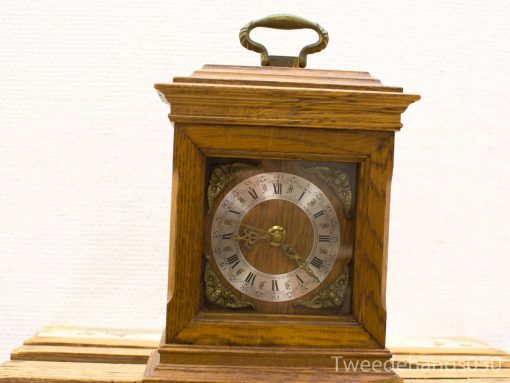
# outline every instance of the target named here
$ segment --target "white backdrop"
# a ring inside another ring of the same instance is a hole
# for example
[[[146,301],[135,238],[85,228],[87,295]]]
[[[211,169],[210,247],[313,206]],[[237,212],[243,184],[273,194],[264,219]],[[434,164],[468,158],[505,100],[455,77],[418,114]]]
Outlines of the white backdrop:
[[[175,75],[187,75],[205,63],[259,65],[259,56],[240,47],[237,36],[239,28],[250,20],[275,13],[294,13],[319,22],[330,32],[330,45],[325,51],[309,57],[309,68],[368,70],[388,85],[403,85],[407,91],[422,94],[422,100],[411,106],[404,116],[405,127],[397,136],[392,202],[387,305],[389,340],[412,335],[466,335],[479,337],[501,347],[510,348],[509,272],[510,264],[509,230],[510,144],[508,93],[510,86],[510,4],[507,0],[491,1],[442,0],[428,1],[232,1],[52,1],[2,0],[0,20],[0,360],[41,326],[52,324],[138,328],[162,328],[164,315],[170,204],[172,129],[167,119],[168,107],[158,99],[152,83],[168,81]],[[316,39],[312,32],[255,31],[273,53],[294,54],[302,45]]]

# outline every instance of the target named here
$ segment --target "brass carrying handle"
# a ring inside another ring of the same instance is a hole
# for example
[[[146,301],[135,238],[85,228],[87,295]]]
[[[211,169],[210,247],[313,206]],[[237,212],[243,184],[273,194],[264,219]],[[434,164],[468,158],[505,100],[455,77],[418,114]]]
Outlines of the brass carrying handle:
[[[242,27],[239,34],[239,38],[242,46],[249,50],[257,52],[261,54],[261,66],[273,65],[280,66],[298,66],[302,68],[306,67],[307,55],[318,52],[326,48],[329,41],[329,36],[327,31],[318,24],[297,16],[282,14],[273,15],[257,20],[252,21]],[[303,29],[311,29],[316,31],[319,37],[318,41],[302,48],[298,57],[273,56],[269,56],[266,47],[260,43],[252,40],[249,35],[252,29],[257,27],[261,27],[286,30]]]

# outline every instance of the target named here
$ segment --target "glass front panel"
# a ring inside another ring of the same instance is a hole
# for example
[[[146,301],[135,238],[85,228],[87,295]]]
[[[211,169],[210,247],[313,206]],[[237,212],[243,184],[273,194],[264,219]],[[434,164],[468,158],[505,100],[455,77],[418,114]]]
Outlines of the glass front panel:
[[[210,311],[229,311],[285,314],[347,314],[351,312],[355,198],[356,194],[356,164],[289,160],[265,160],[208,158],[206,186],[206,206],[204,236],[204,248],[203,309]]]

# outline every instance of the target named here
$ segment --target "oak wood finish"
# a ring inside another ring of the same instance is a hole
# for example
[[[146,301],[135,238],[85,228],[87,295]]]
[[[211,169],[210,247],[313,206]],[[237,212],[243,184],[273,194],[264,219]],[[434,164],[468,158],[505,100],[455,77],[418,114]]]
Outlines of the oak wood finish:
[[[204,202],[203,192],[204,188],[205,158],[192,141],[180,129],[176,129],[174,136],[174,148],[171,223],[168,298],[166,329],[166,338],[167,342],[171,339],[193,319],[198,311],[201,297],[202,233]]]
[[[46,361],[63,360],[73,362],[77,362],[86,361],[92,363],[111,363],[134,364],[146,363],[152,350],[145,348],[98,347],[86,347],[66,346],[44,345],[26,345],[14,350],[11,354],[11,360],[29,360]]]
[[[268,127],[264,128],[235,126],[235,130],[225,126],[212,125],[184,126],[187,135],[209,156],[228,156],[231,149],[236,156],[253,156],[258,158],[265,155],[267,150],[272,158],[279,156],[277,150],[283,147],[287,148],[283,158],[300,159],[309,159],[312,152],[316,155],[312,157],[324,161],[338,160],[358,163],[357,205],[355,257],[354,273],[353,314],[371,334],[366,337],[368,342],[373,338],[384,346],[386,316],[384,303],[385,287],[388,212],[389,184],[391,178],[393,151],[393,132],[375,132],[339,130],[284,128]]]
[[[390,184],[393,164],[394,132],[401,128],[400,117],[409,104],[419,99],[416,95],[404,94],[401,88],[385,86],[365,72],[228,66],[206,66],[189,77],[176,78],[173,83],[155,85],[163,100],[171,104],[170,118],[175,127],[169,283],[169,296],[165,337],[146,374],[144,382],[203,381],[250,380],[249,375],[256,376],[257,381],[273,381],[283,377],[282,372],[260,367],[285,366],[286,381],[338,381],[320,369],[326,352],[358,360],[364,356],[385,362],[392,356],[385,346],[386,313],[385,300]],[[320,314],[291,316],[289,311],[281,315],[239,312],[223,313],[203,311],[200,291],[202,256],[208,246],[203,241],[205,186],[208,160],[216,158],[249,158],[261,161],[297,160],[353,163],[357,168],[357,200],[353,220],[355,227],[353,241],[354,272],[350,316]],[[392,372],[381,373],[376,376],[351,373],[350,381],[398,380]],[[205,361],[204,356],[208,349],[216,356]],[[304,362],[305,356],[312,362]]]
[[[396,131],[401,128],[400,116],[409,104],[419,99],[417,95],[403,94],[401,88],[383,86],[380,81],[363,72],[326,71],[303,69],[279,68],[258,68],[225,66],[220,71],[218,66],[207,66],[187,78],[175,78],[173,84],[157,84],[156,88],[164,99],[172,104],[171,121],[183,123],[212,123],[254,125],[265,125],[330,129],[334,128]],[[359,86],[353,88],[353,82],[357,82]]]
[[[248,315],[232,314],[200,314],[184,329],[175,338],[176,343],[212,345],[265,346],[270,351],[275,346],[306,347],[312,347],[315,349],[309,351],[310,356],[321,348],[359,349],[376,350],[380,349],[379,344],[367,334],[366,330],[355,320],[342,320],[318,321],[316,316],[297,317],[292,320],[275,316],[270,317],[270,319],[252,315],[244,319]],[[389,360],[389,354],[382,352],[382,357]],[[209,316],[209,320],[203,318]]]
[[[226,360],[235,368],[243,366],[257,367],[262,366],[269,368],[288,367],[293,367],[297,365],[311,369],[316,368],[331,368],[334,363],[331,357],[336,354],[337,349],[322,349],[311,355],[307,349],[303,348],[290,348],[274,347],[269,350],[266,348],[252,348],[248,349],[244,347],[234,346],[208,346],[186,345],[173,345],[169,346],[164,346],[170,351],[166,354],[161,354],[163,363],[180,365],[188,363],[190,359],[195,362],[200,361],[199,365],[217,366],[221,365]],[[344,362],[359,362],[363,360],[374,361],[380,360],[386,356],[381,352],[361,350],[351,350],[343,353],[342,356]]]
[[[137,383],[142,381],[144,369],[150,352],[158,347],[156,336],[160,332],[52,326],[41,330],[33,337],[25,341],[23,346],[13,351],[11,360],[0,365],[0,382],[33,383]],[[420,338],[418,339],[405,339],[390,346],[398,373],[405,383],[510,383],[510,355],[475,339],[463,338]],[[199,347],[173,345],[177,352],[176,365],[172,370],[177,374],[184,374],[187,353],[198,353],[206,363],[212,357],[225,357],[221,354],[216,356],[216,346],[210,346],[205,348]],[[218,370],[212,371],[205,366],[200,369],[200,376],[208,372],[203,381],[210,382],[219,377]],[[249,352],[242,349],[225,348],[224,353],[230,353],[232,358],[238,358]],[[329,364],[321,368],[334,368],[332,361],[326,353]],[[345,376],[335,374],[337,381],[356,381],[339,379]],[[138,359],[131,359],[133,354],[141,355]],[[245,373],[251,371],[249,367],[244,369]],[[65,353],[59,345],[65,345]],[[436,367],[426,369],[427,365]],[[298,349],[294,354],[300,354]],[[287,374],[282,379],[286,381]]]

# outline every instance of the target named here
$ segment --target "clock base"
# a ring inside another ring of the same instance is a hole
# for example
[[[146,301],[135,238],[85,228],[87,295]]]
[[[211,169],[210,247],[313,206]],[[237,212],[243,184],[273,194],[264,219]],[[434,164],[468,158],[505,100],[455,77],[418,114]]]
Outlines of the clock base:
[[[162,363],[159,351],[154,351],[149,358],[142,383],[175,383],[179,382],[194,383],[229,383],[234,382],[257,383],[291,382],[296,383],[313,383],[317,382],[326,383],[404,383],[402,379],[392,370],[365,368],[346,370],[339,361],[340,368],[336,369],[334,357],[330,361],[331,367],[320,366],[316,367],[312,366],[294,367],[275,365],[275,360],[270,361],[268,365],[229,365],[229,361],[225,360],[223,364],[208,364],[207,353],[202,354],[205,358],[202,364],[196,362],[188,363],[181,360],[179,364],[173,363]]]

